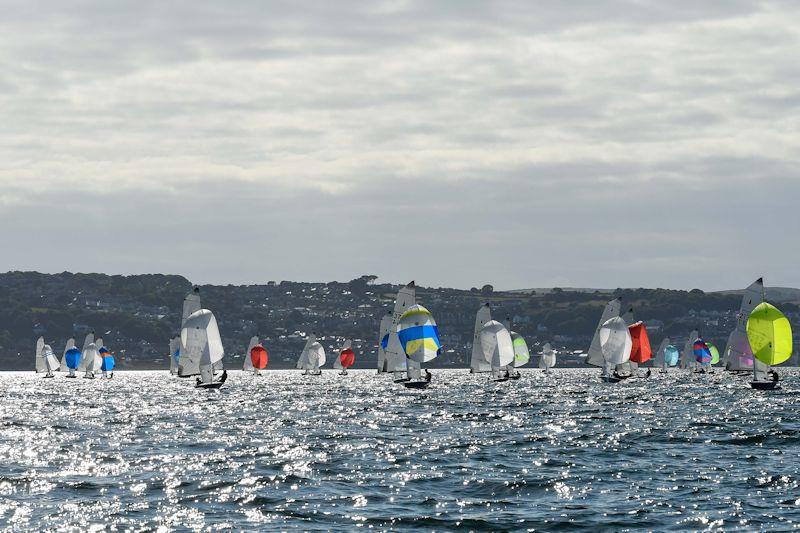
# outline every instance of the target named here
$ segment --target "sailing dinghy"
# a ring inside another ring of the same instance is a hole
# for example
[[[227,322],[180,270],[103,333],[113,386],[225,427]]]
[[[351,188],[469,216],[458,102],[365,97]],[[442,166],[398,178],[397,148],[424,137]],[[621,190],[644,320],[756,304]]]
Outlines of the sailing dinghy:
[[[68,373],[67,378],[77,378],[76,372],[79,367],[82,356],[81,351],[75,345],[74,339],[69,339],[66,345],[62,361],[62,365]]]
[[[76,370],[79,372],[83,372],[86,373],[89,362],[93,362],[94,353],[88,354],[87,350],[90,344],[94,344],[95,337],[94,336],[94,332],[90,332],[92,333],[87,334],[84,340],[83,347],[82,346],[80,361]],[[85,374],[84,377],[88,377]]]
[[[353,365],[355,360],[355,354],[352,348],[352,344],[350,340],[346,340],[339,351],[339,355],[335,358],[333,366],[334,369],[340,370],[339,374],[344,376],[348,375],[347,369]]]
[[[380,341],[385,355],[384,366],[379,368],[379,374],[383,367],[386,372],[392,372],[394,382],[402,382],[407,379],[408,363],[397,333],[399,321],[403,314],[415,304],[416,296],[415,282],[413,281],[400,289],[397,294],[393,310],[388,325],[388,329]],[[381,326],[386,325],[383,320]]]
[[[113,378],[113,371],[115,367],[115,359],[113,355],[103,343],[100,338],[98,345],[101,347],[98,350],[98,354],[101,360],[101,364],[100,369],[102,373],[102,377],[109,379]]]
[[[691,369],[695,366],[696,362],[693,348],[695,339],[697,339],[699,335],[698,330],[692,330],[689,335],[686,341],[681,355],[680,364],[680,369]]]
[[[495,382],[507,381],[509,378],[508,366],[513,364],[514,358],[514,350],[512,338],[509,332],[504,325],[497,321],[491,320],[482,326],[480,334],[480,344],[484,359],[491,369],[491,375],[490,379]]]
[[[45,373],[45,378],[50,378],[54,377],[54,371],[58,370],[60,364],[54,354],[51,347],[45,343],[43,337],[40,337],[37,341],[36,346],[35,369],[37,373]]]
[[[95,343],[91,342],[83,351],[81,360],[84,365],[85,372],[83,377],[86,379],[95,379],[96,373],[100,371],[102,366],[102,359]]]
[[[624,364],[629,360],[632,347],[632,341],[629,329],[625,321],[621,317],[617,316],[609,319],[602,325],[599,331],[600,346],[604,360],[603,372],[601,376],[602,380],[609,383],[615,383],[623,379],[615,370],[620,365]]]
[[[666,350],[669,345],[670,339],[667,337],[662,340],[653,358],[653,367],[659,368],[659,373],[667,373],[667,369],[668,367],[666,359]]]
[[[326,356],[324,348],[317,340],[316,335],[312,334],[308,338],[305,346],[297,362],[296,368],[303,370],[303,375],[321,375],[322,372],[320,368],[326,363]]]
[[[784,314],[774,306],[766,301],[761,301],[753,310],[747,320],[746,329],[748,339],[754,358],[752,388],[763,390],[779,389],[779,375],[770,367],[782,364],[792,356],[792,332],[790,323]]]
[[[60,367],[59,370],[63,372],[69,372],[70,368],[67,364],[66,358],[66,354],[71,348],[75,348],[75,342],[74,338],[70,338],[66,343],[62,356],[60,363]],[[74,375],[74,367],[72,372]]]
[[[251,347],[245,357],[246,359],[250,361],[250,370],[257,376],[262,376],[261,371],[267,368],[268,360],[268,352],[260,342],[258,342]],[[252,344],[253,339],[251,339]]]
[[[601,348],[600,335],[601,327],[610,319],[614,317],[618,317],[620,313],[622,302],[620,297],[610,301],[606,304],[599,320],[587,354],[586,361],[587,364],[604,369],[601,377],[605,375],[606,360]]]
[[[530,352],[527,344],[525,340],[521,335],[514,331],[510,330],[509,333],[510,333],[514,349],[514,358],[513,367],[509,364],[509,379],[520,379],[521,375],[519,371],[515,369],[526,365],[530,359]]]
[[[183,341],[181,340],[178,347],[177,366],[177,377],[186,378],[199,375],[200,371],[198,363],[199,359],[192,360],[187,353],[185,353]],[[192,290],[184,299],[182,308],[181,329],[181,337],[187,321],[191,315],[201,310],[201,302],[199,292],[199,287],[195,286]]]
[[[422,374],[422,364],[432,361],[440,354],[441,345],[438,335],[438,328],[432,314],[424,306],[416,304],[403,313],[397,325],[397,335],[403,353],[407,359],[406,364],[406,378],[402,382],[405,387],[419,389],[428,387],[432,378],[431,374],[426,368],[424,378]]]
[[[182,370],[197,371],[196,388],[215,389],[220,388],[227,379],[227,373],[224,369],[222,360],[224,355],[224,351],[216,319],[212,312],[206,309],[200,309],[189,316],[184,323],[181,332],[181,359],[188,363],[179,367],[179,376]]]
[[[556,354],[555,350],[551,347],[550,343],[546,343],[543,347],[539,362],[539,368],[541,368],[545,374],[550,374],[550,368],[554,367],[556,363]]]
[[[708,346],[702,338],[698,337],[694,341],[692,345],[692,350],[695,357],[695,361],[697,364],[697,368],[694,373],[710,373],[714,371],[711,368],[712,355]]]
[[[638,377],[638,366],[645,363],[652,358],[652,349],[647,332],[646,327],[641,320],[629,326],[629,331],[632,341],[632,347],[630,357],[630,361],[634,364],[630,367],[637,370]],[[650,377],[652,370],[648,368],[645,377]]]
[[[490,303],[485,303],[477,311],[475,320],[471,355],[470,362],[470,373],[483,373],[492,371],[490,362],[486,359],[483,348],[481,344],[481,336],[482,328],[488,323],[492,321]]]

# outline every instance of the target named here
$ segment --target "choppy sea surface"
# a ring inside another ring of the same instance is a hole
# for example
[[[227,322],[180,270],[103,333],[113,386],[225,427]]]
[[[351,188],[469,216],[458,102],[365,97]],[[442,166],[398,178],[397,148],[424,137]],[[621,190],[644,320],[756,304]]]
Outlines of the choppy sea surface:
[[[595,370],[561,369],[548,376],[537,370],[525,370],[521,380],[495,384],[464,370],[434,371],[434,383],[427,391],[410,391],[371,371],[354,371],[345,378],[329,370],[321,376],[303,376],[297,371],[272,371],[259,378],[234,371],[220,391],[195,390],[192,381],[172,377],[166,372],[117,372],[112,380],[44,379],[32,373],[0,373],[0,526],[7,529],[236,530],[342,530],[353,529],[478,530],[633,529],[674,530],[790,530],[800,527],[800,378],[797,370],[781,370],[783,391],[751,391],[747,378],[720,373],[708,376],[677,372],[613,385],[599,383]]]

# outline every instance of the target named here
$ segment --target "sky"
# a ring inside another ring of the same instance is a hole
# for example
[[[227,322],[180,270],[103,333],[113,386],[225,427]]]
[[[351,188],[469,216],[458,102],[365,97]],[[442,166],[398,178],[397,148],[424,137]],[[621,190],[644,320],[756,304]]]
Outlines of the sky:
[[[0,270],[181,274],[197,283],[264,283],[271,280],[344,281],[369,273],[387,282],[468,288],[489,283],[500,289],[559,286],[739,289],[763,274],[767,285],[800,287],[800,60],[800,2],[725,0],[421,1],[53,1],[0,1]]]

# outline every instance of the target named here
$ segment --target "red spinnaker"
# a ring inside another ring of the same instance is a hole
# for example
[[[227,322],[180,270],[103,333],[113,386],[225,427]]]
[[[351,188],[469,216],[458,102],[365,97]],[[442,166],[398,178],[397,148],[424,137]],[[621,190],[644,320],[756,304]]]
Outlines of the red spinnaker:
[[[628,327],[632,340],[632,347],[630,361],[640,364],[645,362],[652,358],[652,350],[646,328],[643,322],[640,321]]]
[[[342,367],[347,368],[351,367],[354,363],[355,359],[355,355],[353,349],[347,348],[341,351],[340,360]]]
[[[258,344],[252,348],[250,352],[250,357],[253,365],[255,369],[265,369],[268,363],[268,351],[260,344]]]

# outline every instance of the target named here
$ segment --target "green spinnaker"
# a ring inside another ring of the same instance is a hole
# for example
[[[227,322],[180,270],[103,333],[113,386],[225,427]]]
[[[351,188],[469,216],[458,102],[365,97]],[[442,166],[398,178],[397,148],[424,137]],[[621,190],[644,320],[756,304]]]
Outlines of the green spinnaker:
[[[768,302],[763,302],[754,308],[748,319],[746,326],[747,335],[754,357],[763,363],[770,366],[782,364],[792,356],[792,335],[791,326],[788,320],[782,312]]]
[[[714,365],[718,363],[720,359],[720,355],[718,350],[716,346],[710,342],[706,342],[707,347],[708,347],[712,357],[710,364]]]
[[[521,366],[527,364],[529,361],[530,355],[528,347],[526,342],[523,337],[516,334],[513,340],[513,344],[515,356],[515,366]]]

